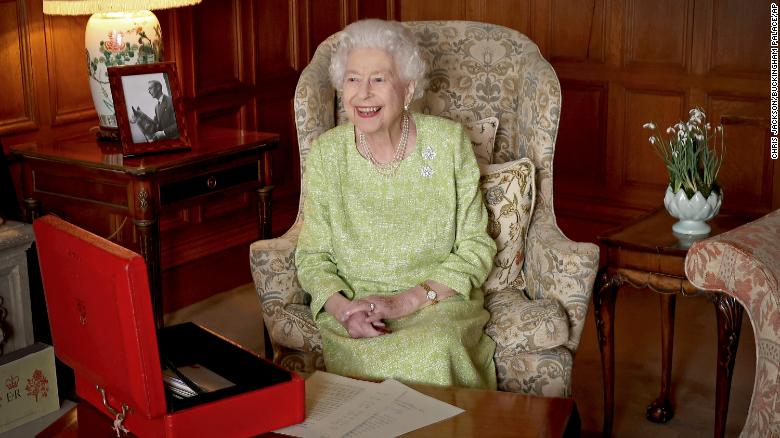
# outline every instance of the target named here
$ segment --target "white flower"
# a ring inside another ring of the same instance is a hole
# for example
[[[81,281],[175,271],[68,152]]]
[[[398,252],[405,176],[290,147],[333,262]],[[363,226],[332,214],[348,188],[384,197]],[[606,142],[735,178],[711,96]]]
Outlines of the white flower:
[[[704,118],[704,113],[699,109],[698,108],[694,108],[689,111],[691,118],[692,119],[701,119],[703,116]]]
[[[711,129],[711,125],[708,121],[705,126],[707,130],[710,130]]]
[[[721,131],[723,130],[722,126],[720,124],[716,129],[716,131],[720,132]]]
[[[656,125],[651,122],[649,123],[645,123],[643,126],[643,128],[648,129],[656,129]]]
[[[422,155],[425,160],[431,160],[436,157],[436,153],[435,151],[429,144],[423,151]]]
[[[651,144],[655,144],[656,140],[656,138],[652,136],[650,138],[649,136],[649,141]]]
[[[666,130],[667,134],[674,134],[675,131],[672,127],[668,127],[670,128],[666,128],[668,129]]]
[[[700,134],[697,134],[694,136],[696,140],[702,141],[704,140],[704,136]]]
[[[432,168],[430,166],[426,165],[422,167],[421,171],[421,175],[426,178],[428,178],[432,176],[434,172]]]

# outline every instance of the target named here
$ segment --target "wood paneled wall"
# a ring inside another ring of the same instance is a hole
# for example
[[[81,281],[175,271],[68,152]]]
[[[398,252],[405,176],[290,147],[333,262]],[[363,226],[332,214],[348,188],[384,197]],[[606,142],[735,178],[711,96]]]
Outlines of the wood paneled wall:
[[[725,125],[729,155],[721,178],[725,191],[724,211],[760,213],[780,207],[780,167],[768,157],[769,7],[765,0],[229,0],[204,0],[199,6],[156,12],[162,23],[167,60],[176,60],[187,104],[196,123],[279,132],[281,147],[274,153],[275,205],[275,233],[280,233],[290,225],[296,211],[300,177],[292,104],[297,77],[321,41],[353,20],[372,17],[406,20],[458,19],[491,22],[514,28],[533,39],[558,73],[564,94],[555,165],[556,210],[564,224],[584,218],[594,224],[593,232],[661,204],[667,173],[652,151],[641,125],[650,119],[664,127],[686,116],[690,106],[703,106],[710,118]],[[96,124],[83,65],[83,32],[87,17],[44,17],[40,0],[0,0],[0,88],[0,138],[5,146],[32,139],[44,140],[72,134]]]

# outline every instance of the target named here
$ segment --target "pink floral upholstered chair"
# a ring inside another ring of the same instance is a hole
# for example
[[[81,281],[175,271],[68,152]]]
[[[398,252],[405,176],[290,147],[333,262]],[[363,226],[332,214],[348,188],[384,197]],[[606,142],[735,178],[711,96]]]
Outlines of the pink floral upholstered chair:
[[[687,254],[685,268],[688,279],[697,288],[722,292],[735,297],[747,312],[753,327],[757,349],[754,389],[744,428],[741,437],[780,437],[780,302],[780,213],[779,209],[760,219],[714,237],[695,243]]]
[[[531,40],[514,30],[495,25],[458,21],[438,22],[405,22],[427,53],[429,65],[428,87],[424,96],[413,109],[459,121],[477,134],[498,126],[494,135],[472,137],[477,157],[486,165],[507,164],[527,157],[515,175],[520,187],[532,190],[519,205],[508,206],[491,219],[490,233],[498,240],[507,233],[519,247],[499,244],[500,255],[497,259],[498,281],[486,283],[486,307],[492,315],[485,331],[498,343],[495,358],[499,389],[548,396],[568,396],[571,392],[573,355],[579,343],[598,265],[598,249],[594,244],[572,242],[557,227],[553,207],[553,156],[560,114],[561,92],[556,74]],[[309,299],[295,279],[294,250],[304,217],[300,209],[295,225],[281,238],[255,242],[249,250],[254,280],[262,305],[264,322],[273,347],[275,363],[306,373],[323,367],[321,339],[308,308]],[[331,57],[339,34],[324,40],[299,78],[294,104],[302,171],[313,139],[343,120],[338,99],[327,75]],[[502,222],[516,213],[528,214],[525,222],[509,224]],[[501,197],[486,195],[489,211]],[[483,192],[492,181],[505,179],[483,176]],[[303,186],[301,201],[307,194]]]

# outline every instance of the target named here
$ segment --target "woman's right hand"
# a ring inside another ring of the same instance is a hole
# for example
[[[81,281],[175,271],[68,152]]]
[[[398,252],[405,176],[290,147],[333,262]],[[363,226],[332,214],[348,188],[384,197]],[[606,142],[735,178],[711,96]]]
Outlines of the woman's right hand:
[[[368,312],[364,311],[349,311],[360,304],[349,300],[340,293],[334,293],[329,297],[324,306],[325,310],[333,316],[346,330],[351,338],[356,338],[375,337],[387,333],[385,325],[382,321],[373,321],[369,320]]]
[[[362,338],[375,337],[387,333],[384,323],[380,321],[370,322],[366,312],[359,312],[353,314],[341,323],[352,338]]]

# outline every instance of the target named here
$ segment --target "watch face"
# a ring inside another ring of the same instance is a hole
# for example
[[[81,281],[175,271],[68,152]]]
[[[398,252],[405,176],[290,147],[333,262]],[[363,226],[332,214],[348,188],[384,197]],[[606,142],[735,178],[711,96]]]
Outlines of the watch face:
[[[436,300],[437,296],[437,294],[435,291],[431,290],[429,290],[426,295],[428,300],[432,300],[430,301]]]

